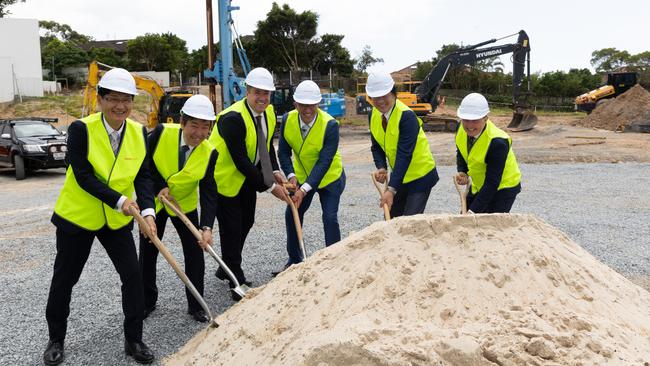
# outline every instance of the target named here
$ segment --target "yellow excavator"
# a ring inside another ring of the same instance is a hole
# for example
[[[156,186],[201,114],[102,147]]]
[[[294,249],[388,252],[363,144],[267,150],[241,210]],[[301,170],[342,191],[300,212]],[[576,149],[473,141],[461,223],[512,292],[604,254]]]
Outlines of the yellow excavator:
[[[178,123],[180,119],[180,110],[187,99],[194,94],[187,92],[167,92],[154,80],[148,77],[132,73],[136,83],[136,88],[150,95],[151,99],[151,110],[148,115],[147,120],[147,127],[151,129],[160,123]],[[100,66],[106,69],[114,68],[113,67],[96,61],[92,61],[89,66],[88,78],[84,93],[82,112],[83,117],[96,111],[97,93],[97,83],[106,70],[99,69]]]

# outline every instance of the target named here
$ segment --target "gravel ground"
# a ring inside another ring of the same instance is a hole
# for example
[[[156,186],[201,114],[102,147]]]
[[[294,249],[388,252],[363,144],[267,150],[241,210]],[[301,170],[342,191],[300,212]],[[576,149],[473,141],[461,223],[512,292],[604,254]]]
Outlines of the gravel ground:
[[[650,186],[646,184],[650,171],[650,164],[586,164],[522,165],[524,189],[515,204],[513,212],[535,214],[561,229],[595,256],[624,275],[635,278],[646,278],[650,273]],[[3,218],[0,222],[0,287],[3,299],[0,308],[0,318],[4,319],[0,329],[0,365],[39,365],[47,339],[47,328],[44,314],[55,252],[54,227],[48,222],[63,179],[62,170],[38,173],[21,182],[14,182],[11,171],[0,171],[0,210]],[[66,365],[128,365],[136,363],[124,355],[119,283],[119,278],[101,245],[95,245],[81,278],[74,290],[66,342]],[[158,282],[160,290],[158,309],[145,321],[144,339],[156,353],[157,361],[173,353],[204,325],[195,322],[185,313],[186,301],[182,285],[162,257],[159,261]],[[256,223],[244,248],[244,270],[256,286],[271,281],[271,271],[280,268],[286,260],[285,248],[284,205],[267,194],[259,195]],[[343,237],[383,218],[378,205],[378,195],[368,176],[372,166],[368,163],[346,164],[347,184],[339,211]],[[439,167],[441,180],[433,190],[427,206],[426,213],[452,213],[458,211],[459,201],[451,181],[452,167]],[[233,304],[226,285],[213,276],[217,263],[207,256],[206,300],[216,314],[222,313]],[[316,198],[306,216],[304,239],[309,254],[324,247],[319,202]],[[180,244],[172,225],[168,225],[164,241],[178,260],[182,263]]]

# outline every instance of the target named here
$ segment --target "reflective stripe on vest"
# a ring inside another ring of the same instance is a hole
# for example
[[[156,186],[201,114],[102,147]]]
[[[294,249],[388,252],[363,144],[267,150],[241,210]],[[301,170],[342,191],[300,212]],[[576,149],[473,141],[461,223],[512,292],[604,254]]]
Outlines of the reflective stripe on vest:
[[[205,176],[212,150],[214,149],[210,143],[206,140],[193,149],[181,170],[178,169],[179,161],[179,153],[181,133],[180,124],[165,123],[155,150],[153,154],[153,159],[156,168],[166,182],[171,194],[179,204],[182,211],[186,213],[196,210],[198,203],[198,189],[200,180]],[[156,206],[156,212],[159,212],[163,206],[156,196],[155,200]],[[175,216],[172,210],[165,206],[166,212],[171,216]]]
[[[388,121],[386,132],[382,126],[382,114],[378,109],[373,107],[371,116],[370,127],[371,133],[386,155],[391,168],[394,169],[395,162],[399,137],[399,127],[403,111],[411,111],[402,101],[396,100],[395,105]],[[416,143],[411,159],[402,183],[408,183],[424,176],[432,170],[435,166],[435,161],[430,150],[429,144],[425,134],[422,128],[422,123],[421,119],[416,117],[419,125],[419,130]]]
[[[242,99],[221,112],[216,116],[216,123],[212,131],[209,141],[215,148],[218,152],[218,156],[214,174],[215,180],[219,194],[228,197],[233,197],[238,194],[245,180],[245,176],[236,168],[224,139],[218,132],[218,127],[222,116],[230,112],[235,112],[241,115],[245,125],[246,130],[245,141],[244,141],[248,158],[254,164],[257,152],[257,135],[253,118],[246,105],[246,99]],[[276,116],[272,105],[268,105],[265,111],[265,118],[267,126],[267,147],[270,151],[270,146],[276,123]]]
[[[508,153],[501,180],[497,190],[515,187],[520,183],[521,174],[513,151],[511,147],[512,141],[508,134],[497,127],[488,119],[484,130],[474,144],[468,155],[467,148],[467,134],[461,124],[456,135],[455,143],[457,147],[468,167],[468,174],[472,180],[472,193],[475,194],[481,189],[485,181],[487,165],[485,162],[485,158],[492,139],[497,138],[503,138],[507,140],[510,147]]]
[[[113,153],[107,132],[104,126],[100,113],[95,113],[80,120],[86,124],[88,139],[88,161],[92,165],[94,174],[98,180],[128,198],[133,199],[134,187],[134,181],[146,156],[146,143],[141,124],[127,119],[122,134],[122,142],[116,158]],[[78,185],[71,165],[67,170],[64,184],[55,206],[55,213],[66,220],[90,231],[96,231],[106,225],[113,230],[123,227],[131,222],[132,217],[117,211],[83,189]]]
[[[322,110],[318,109],[318,114],[307,135],[303,141],[301,133],[299,117],[297,110],[289,111],[284,129],[284,138],[295,153],[295,158],[293,162],[294,171],[298,181],[301,184],[305,182],[319,158],[323,145],[328,122],[335,119]],[[322,188],[339,179],[342,173],[342,162],[338,148],[326,173],[317,187]]]

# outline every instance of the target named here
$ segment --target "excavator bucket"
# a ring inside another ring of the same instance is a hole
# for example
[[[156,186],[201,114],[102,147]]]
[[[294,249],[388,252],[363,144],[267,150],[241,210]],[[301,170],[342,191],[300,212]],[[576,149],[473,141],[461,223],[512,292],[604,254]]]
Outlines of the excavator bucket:
[[[538,119],[533,112],[529,109],[516,109],[513,113],[513,117],[507,128],[509,131],[516,132],[526,131],[532,129],[537,123]]]

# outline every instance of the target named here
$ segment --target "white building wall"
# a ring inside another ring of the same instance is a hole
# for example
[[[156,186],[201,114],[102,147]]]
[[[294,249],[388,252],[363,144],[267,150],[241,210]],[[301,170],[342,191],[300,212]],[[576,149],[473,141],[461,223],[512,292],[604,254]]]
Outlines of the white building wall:
[[[3,82],[0,83],[0,95],[4,95],[10,91],[13,95],[19,93],[24,96],[28,96],[43,97],[43,85],[38,20],[34,19],[26,19],[0,18],[0,59],[8,58],[13,66],[13,70],[16,77],[18,90],[14,90],[14,82],[7,83]],[[0,74],[4,75],[7,72],[0,68]],[[8,71],[11,73],[11,66]]]
[[[135,71],[136,74],[149,77],[157,82],[161,87],[166,88],[170,86],[170,72],[168,71]]]
[[[14,99],[14,85],[12,75],[12,62],[10,58],[6,57],[0,57],[0,103],[12,102]]]

